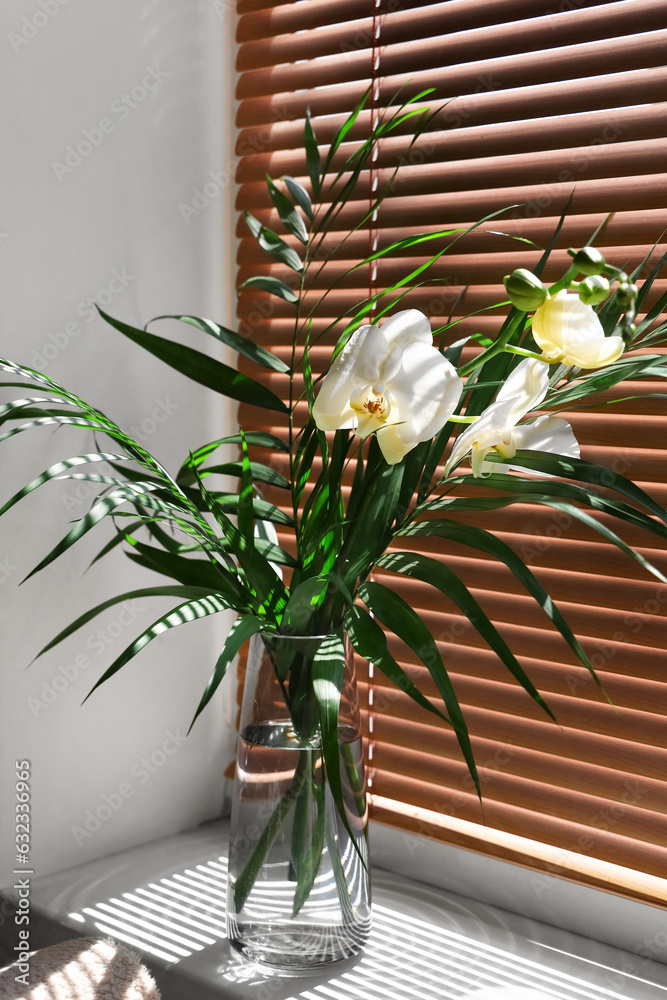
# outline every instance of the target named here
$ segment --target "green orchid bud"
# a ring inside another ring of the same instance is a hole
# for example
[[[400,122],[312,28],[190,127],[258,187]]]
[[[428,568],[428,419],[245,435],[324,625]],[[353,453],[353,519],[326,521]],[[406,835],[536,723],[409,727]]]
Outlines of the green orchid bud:
[[[508,296],[513,305],[522,311],[532,312],[539,308],[546,299],[548,294],[546,286],[535,275],[523,268],[519,268],[503,279]]]
[[[634,304],[638,293],[638,289],[636,285],[629,282],[625,282],[620,284],[616,291],[616,299],[619,305],[623,308],[628,308]]]
[[[601,274],[606,263],[604,258],[598,250],[589,246],[576,251],[572,249],[568,249],[568,253],[573,259],[573,265],[583,274],[587,276],[593,276]]]
[[[596,306],[605,301],[609,295],[611,290],[609,281],[605,278],[599,275],[587,276],[579,285],[578,290],[580,300],[585,304],[591,306]]]

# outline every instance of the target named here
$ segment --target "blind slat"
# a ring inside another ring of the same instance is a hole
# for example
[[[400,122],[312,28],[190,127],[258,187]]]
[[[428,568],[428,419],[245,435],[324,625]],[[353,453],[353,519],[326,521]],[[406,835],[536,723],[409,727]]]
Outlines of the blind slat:
[[[371,83],[370,97],[334,162],[342,162],[401,85],[408,97],[423,86],[436,88],[430,101],[444,105],[409,156],[372,224],[346,238],[367,208],[372,179],[383,185],[406,147],[407,134],[382,141],[372,173],[362,176],[356,200],[345,208],[322,246],[322,270],[305,297],[302,317],[313,307],[311,362],[316,375],[327,367],[332,346],[360,301],[425,262],[430,248],[418,247],[347,276],[372,246],[385,247],[417,232],[471,225],[484,216],[506,210],[441,258],[425,284],[400,303],[427,312],[435,328],[455,319],[452,337],[497,334],[503,315],[484,311],[503,298],[502,277],[516,266],[535,267],[566,205],[569,209],[543,278],[555,281],[569,261],[567,248],[583,245],[604,222],[596,243],[617,266],[637,265],[667,230],[667,148],[663,124],[667,107],[667,13],[659,0],[582,0],[571,10],[551,12],[535,0],[449,0],[432,3],[402,0],[399,10],[350,0],[309,0],[309,4],[242,0],[239,8],[238,205],[278,232],[284,231],[265,189],[264,176],[292,175],[308,185],[302,146],[304,111],[309,107],[322,151]],[[524,559],[568,619],[616,707],[615,711],[543,610],[504,565],[459,543],[403,538],[398,547],[441,559],[463,580],[556,714],[557,725],[531,700],[462,612],[433,587],[378,570],[420,614],[436,641],[464,709],[483,776],[484,818],[453,735],[365,663],[359,665],[369,750],[372,814],[381,821],[540,869],[556,864],[566,877],[654,902],[666,902],[667,837],[664,650],[667,643],[667,587],[570,513],[525,502],[489,511],[455,511],[456,521],[491,530]],[[654,378],[608,389],[593,410],[567,412],[585,458],[629,477],[665,504],[664,445],[667,417],[661,380]],[[262,292],[244,290],[239,299],[241,331],[290,363],[294,308]],[[595,517],[667,574],[666,540],[601,511]],[[263,272],[285,278],[285,268],[262,256],[242,223],[238,224],[238,280]],[[389,651],[435,703],[440,697],[427,667],[397,639],[389,637]],[[282,418],[240,406],[241,426],[285,434]],[[286,392],[286,377],[269,372],[258,377],[280,394]],[[667,289],[665,269],[643,307],[650,308]],[[474,497],[499,496],[478,480],[461,492]],[[285,474],[285,456],[263,452],[257,456]],[[285,507],[285,494],[268,487],[266,499]],[[280,527],[279,544],[294,552],[294,539]],[[299,427],[308,415],[303,401],[295,409]],[[342,496],[349,496],[350,469],[343,475]],[[257,368],[244,360],[241,369],[258,378]],[[461,358],[471,360],[475,347],[466,345]]]

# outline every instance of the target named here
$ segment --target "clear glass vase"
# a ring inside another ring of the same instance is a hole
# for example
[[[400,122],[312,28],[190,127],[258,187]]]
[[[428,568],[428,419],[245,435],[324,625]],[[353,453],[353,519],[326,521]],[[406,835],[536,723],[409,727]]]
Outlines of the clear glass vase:
[[[241,714],[231,821],[227,899],[227,930],[231,945],[249,959],[282,974],[307,973],[360,953],[369,935],[371,918],[368,864],[366,789],[353,649],[344,636],[345,668],[338,724],[340,772],[348,831],[331,794],[323,762],[317,707],[312,685],[312,661],[324,637],[300,637],[257,634],[251,638]]]

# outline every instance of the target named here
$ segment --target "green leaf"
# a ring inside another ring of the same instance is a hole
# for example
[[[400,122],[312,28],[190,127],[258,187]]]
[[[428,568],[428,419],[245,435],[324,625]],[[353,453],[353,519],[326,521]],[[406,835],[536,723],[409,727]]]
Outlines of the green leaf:
[[[291,516],[280,508],[266,501],[255,497],[252,501],[252,509],[254,517],[270,522],[287,526],[293,526],[293,520]],[[218,510],[238,515],[240,500],[238,494],[209,492],[209,496]]]
[[[251,475],[254,482],[261,482],[275,487],[289,490],[291,486],[290,482],[281,474],[269,466],[262,463],[250,462]],[[211,466],[200,466],[200,474],[202,478],[215,474],[238,477],[242,476],[242,462],[230,462],[219,465]],[[186,487],[197,481],[193,469],[188,469],[185,473],[180,472],[177,481],[181,486]]]
[[[184,602],[159,618],[123,651],[114,661],[95,684],[84,700],[87,701],[94,691],[114,675],[140,651],[159,634],[186,623],[228,610],[230,606],[221,595],[212,594],[196,600]]]
[[[345,649],[341,633],[329,633],[323,640],[314,656],[312,668],[312,679],[313,689],[318,703],[324,764],[331,793],[342,821],[361,860],[365,865],[345,811],[340,765],[338,726],[338,717],[345,670]]]
[[[276,233],[266,227],[247,211],[243,214],[249,227],[262,249],[271,256],[278,260],[297,272],[303,271],[303,263],[298,253],[281,239]]]
[[[308,218],[312,220],[313,216],[312,202],[308,191],[298,182],[292,177],[284,174],[281,178],[286,185],[292,197],[295,201],[302,209]]]
[[[211,595],[211,589],[203,586],[185,586],[169,585],[133,590],[104,601],[79,617],[63,630],[37,653],[35,659],[40,657],[94,618],[109,608],[126,601],[139,600],[150,597],[171,596],[190,599],[197,599]]]
[[[245,437],[242,436],[242,468],[237,510],[237,524],[240,535],[246,539],[249,548],[254,548],[254,519],[253,486],[251,469]]]
[[[11,497],[0,509],[0,516],[5,513],[18,502],[30,493],[45,483],[61,475],[71,468],[79,465],[97,462],[120,461],[128,461],[127,456],[105,453],[91,453],[73,457],[58,463],[50,467]]]
[[[323,782],[306,781],[297,800],[293,833],[293,860],[298,873],[296,890],[294,894],[292,916],[296,917],[311,893],[321,862],[324,843],[326,808],[326,790]],[[295,857],[295,838],[298,833],[300,839],[307,834],[307,819],[304,823],[311,801],[311,786],[314,790],[317,813],[305,858],[300,865]],[[298,822],[297,815],[302,803],[304,817]],[[303,751],[304,756],[311,757],[316,751]]]
[[[107,432],[107,427],[104,423],[81,417],[58,416],[43,417],[37,418],[3,433],[0,437],[1,442],[27,430],[39,427],[53,425],[68,425],[82,427],[102,432]]]
[[[478,632],[499,657],[510,672],[532,698],[554,720],[556,719],[502,637],[468,589],[450,568],[440,561],[417,553],[401,552],[391,552],[382,557],[378,562],[378,566],[426,583],[434,587],[455,603]]]
[[[254,886],[271,847],[283,825],[290,811],[299,797],[305,782],[309,780],[310,754],[300,754],[298,758],[292,782],[286,792],[281,796],[257,841],[256,845],[250,858],[234,886],[234,902],[237,913],[242,909]]]
[[[245,375],[193,349],[151,334],[114,319],[98,309],[102,317],[112,326],[131,340],[182,374],[196,382],[232,399],[252,405],[280,412],[288,412],[288,407],[268,388]]]
[[[220,527],[227,543],[239,562],[254,596],[256,609],[268,616],[278,616],[287,603],[288,595],[281,577],[268,560],[256,548],[252,539],[248,540],[227,517],[218,500],[211,495],[199,479],[198,486],[204,500]],[[266,521],[266,516],[258,514],[255,508],[255,515]]]
[[[321,164],[320,154],[312,127],[311,122],[310,110],[307,110],[304,126],[304,144],[306,152],[307,166],[311,182],[313,197],[318,197],[321,187],[321,180],[320,176]]]
[[[283,373],[289,372],[289,367],[272,353],[242,335],[208,319],[186,315],[163,315],[150,320],[147,326],[159,320],[168,319],[178,320],[194,327],[212,336],[216,339],[230,347],[235,351],[265,368]]]
[[[623,381],[642,377],[652,370],[652,365],[665,359],[660,355],[645,355],[641,357],[632,356],[623,358],[601,370],[588,373],[582,373],[573,384],[567,385],[550,395],[546,403],[547,407],[561,406],[575,402],[580,399],[606,390]]]
[[[327,579],[320,577],[313,577],[302,582],[292,590],[284,614],[282,629],[292,629],[296,635],[301,635],[307,634],[308,625],[313,615],[321,604],[327,589]]]
[[[326,175],[336,152],[340,146],[345,140],[348,134],[354,125],[365,105],[370,92],[370,88],[368,88],[360,101],[349,116],[341,126],[334,137],[328,152],[322,174]]]
[[[433,535],[469,546],[492,556],[505,564],[536,601],[560,632],[567,643],[600,686],[602,687],[583,648],[572,632],[562,614],[548,593],[529,568],[511,547],[491,533],[478,527],[444,519],[435,519],[421,522],[415,522],[397,533],[402,536],[417,536],[421,537]]]
[[[134,483],[126,487],[117,489],[107,496],[97,502],[92,509],[84,517],[80,519],[68,533],[34,569],[27,575],[26,580],[43,569],[61,555],[101,520],[117,507],[125,503],[136,501],[141,497],[142,501],[147,504],[153,504],[169,513],[176,510],[182,517],[182,510],[174,505],[163,503],[142,493],[142,484]],[[153,484],[147,484],[146,488],[151,490],[155,488]]]
[[[308,231],[303,220],[290,201],[276,186],[272,179],[267,176],[267,184],[272,200],[281,220],[289,232],[306,245],[308,241]]]
[[[260,631],[263,623],[256,617],[252,615],[244,615],[236,620],[229,631],[222,651],[215,665],[214,670],[195,713],[188,732],[192,729],[198,717],[214,695],[225,675],[230,664],[246,641],[253,635]]]
[[[362,658],[374,664],[402,691],[410,697],[418,704],[451,725],[449,718],[428,699],[418,689],[389,652],[384,631],[363,607],[357,605],[349,608],[345,618],[345,624],[350,640],[356,651]]]
[[[240,595],[243,589],[236,577],[223,567],[209,559],[193,558],[171,552],[167,552],[160,548],[136,541],[131,550],[125,553],[132,561],[155,572],[175,579],[185,586],[203,586],[214,592],[223,591]]]
[[[276,278],[271,276],[255,276],[249,278],[238,287],[262,290],[274,295],[284,300],[289,303],[296,303],[298,300],[298,295],[288,285]]]
[[[181,467],[175,481],[180,484],[191,485],[195,480],[192,476],[192,470],[199,467],[215,450],[226,444],[242,444],[242,434],[238,433],[221,438],[200,447],[190,454]],[[288,445],[278,437],[267,432],[249,431],[244,434],[249,446],[265,447],[283,452],[288,452]]]
[[[586,482],[614,490],[641,505],[667,524],[667,512],[639,487],[630,480],[608,468],[579,459],[535,451],[519,450],[512,459],[512,463],[534,472]],[[487,456],[487,460],[505,462],[498,454],[490,452]],[[544,490],[548,492],[548,485]]]
[[[428,628],[411,606],[398,595],[384,585],[368,581],[359,588],[358,595],[373,615],[402,640],[412,650],[428,669],[442,697],[447,709],[450,724],[453,728],[469,772],[481,800],[481,788],[466,723],[453,687],[436,644]]]

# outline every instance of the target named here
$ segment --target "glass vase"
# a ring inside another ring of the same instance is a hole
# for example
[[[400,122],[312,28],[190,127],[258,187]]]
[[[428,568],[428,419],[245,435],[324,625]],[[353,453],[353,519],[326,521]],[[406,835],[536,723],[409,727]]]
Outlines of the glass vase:
[[[254,962],[286,975],[311,972],[360,953],[368,937],[371,919],[368,863],[366,789],[353,649],[344,635],[344,675],[338,722],[339,759],[346,826],[332,795],[323,762],[318,710],[312,682],[312,660],[325,637],[279,636],[259,633],[250,642],[240,721],[231,821],[227,899],[227,932],[232,947]]]

